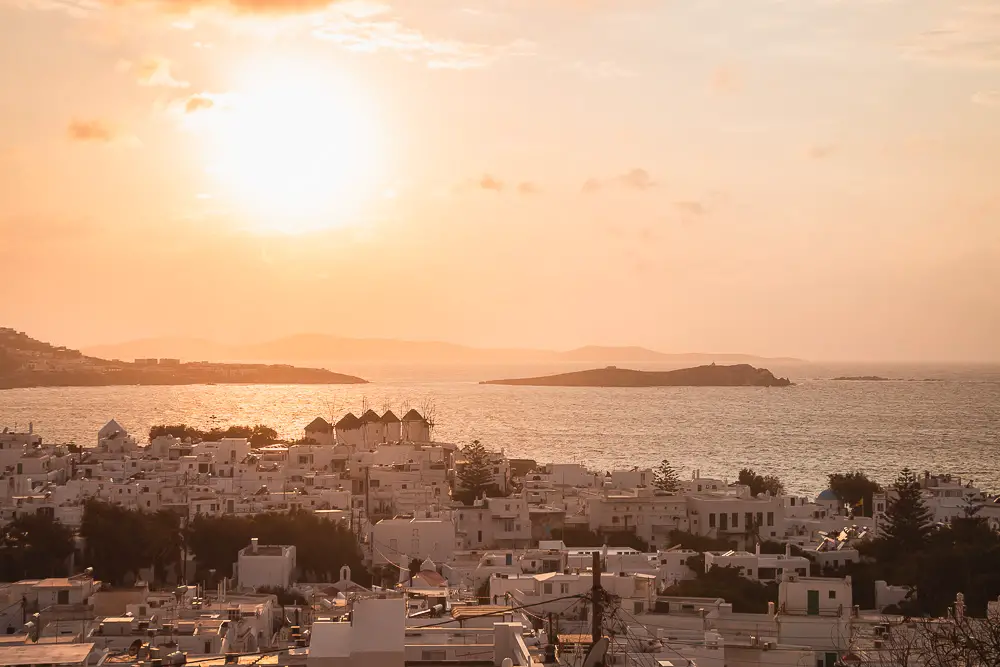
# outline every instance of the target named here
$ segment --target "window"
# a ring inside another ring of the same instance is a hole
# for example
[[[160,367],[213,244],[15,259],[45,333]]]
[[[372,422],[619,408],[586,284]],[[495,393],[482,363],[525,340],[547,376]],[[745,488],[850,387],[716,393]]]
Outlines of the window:
[[[69,590],[59,590],[57,593],[57,604],[69,604]]]
[[[612,519],[612,524],[618,524],[619,522],[619,517],[617,516],[613,516]]]
[[[753,513],[747,512],[744,517],[745,523],[745,527],[749,528],[753,528]]]
[[[713,512],[713,514],[709,514],[709,527],[711,528],[715,528],[716,526],[716,516]]]
[[[829,599],[836,599],[836,591],[834,590],[830,590],[828,594]]]
[[[702,491],[702,485],[699,484],[697,487],[697,491],[700,492]]]
[[[738,518],[739,520],[739,515],[737,512],[733,512],[731,517],[732,527],[734,528],[738,528],[739,523]]]
[[[547,595],[551,595],[553,591],[553,587],[551,583],[544,583],[543,586],[543,593]]]
[[[633,614],[639,614],[643,613],[643,609],[644,605],[642,601],[637,601],[633,603]]]
[[[210,654],[212,653],[211,646],[211,641],[205,641],[204,644],[204,653],[206,654]]]
[[[769,527],[774,526],[774,513],[772,512],[768,512],[767,515],[767,526]]]
[[[790,502],[790,506],[794,507],[796,504],[796,499],[795,497],[791,497]]]
[[[569,594],[569,584],[567,583],[561,583],[560,586],[560,594],[564,595]]]
[[[763,525],[763,513],[759,511],[756,515],[756,521],[758,525]]]
[[[719,516],[720,530],[728,530],[728,514],[724,513],[720,513]]]

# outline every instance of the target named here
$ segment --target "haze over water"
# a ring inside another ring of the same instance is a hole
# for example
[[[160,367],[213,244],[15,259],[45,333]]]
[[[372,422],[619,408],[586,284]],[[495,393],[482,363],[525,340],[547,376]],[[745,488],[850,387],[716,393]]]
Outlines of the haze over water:
[[[650,466],[667,457],[687,475],[697,467],[704,475],[733,479],[741,466],[780,476],[789,491],[812,495],[826,487],[826,474],[861,469],[885,483],[903,467],[958,474],[994,491],[1000,489],[1000,369],[995,367],[803,366],[772,369],[791,378],[797,385],[783,389],[670,387],[633,389],[483,386],[474,380],[508,376],[527,369],[444,368],[368,369],[367,378],[386,378],[367,385],[337,386],[244,385],[19,389],[0,392],[1,425],[25,427],[30,420],[47,442],[96,443],[96,429],[114,417],[142,441],[153,423],[184,423],[201,427],[264,423],[290,438],[301,437],[303,427],[316,416],[337,418],[349,410],[358,414],[364,397],[373,409],[434,406],[435,440],[464,444],[475,438],[494,448],[540,461],[577,461],[596,469]],[[872,374],[915,379],[885,382],[848,382],[823,379],[843,374]]]

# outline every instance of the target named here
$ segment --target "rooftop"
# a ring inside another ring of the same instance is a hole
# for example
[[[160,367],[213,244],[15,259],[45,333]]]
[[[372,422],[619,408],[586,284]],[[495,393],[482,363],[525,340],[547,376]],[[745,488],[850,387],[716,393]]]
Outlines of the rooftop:
[[[8,645],[0,646],[0,667],[27,665],[58,664],[69,664],[82,663],[87,659],[94,647],[94,643],[68,644],[60,644],[42,644]]]

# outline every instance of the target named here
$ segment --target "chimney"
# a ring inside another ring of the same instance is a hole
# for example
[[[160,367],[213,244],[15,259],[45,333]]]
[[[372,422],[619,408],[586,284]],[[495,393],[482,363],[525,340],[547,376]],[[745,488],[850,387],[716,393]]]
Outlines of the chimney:
[[[791,543],[786,543],[785,548],[785,556],[787,557],[791,557]]]
[[[759,540],[756,544],[755,551],[755,555],[760,557],[761,553],[761,546]]]
[[[258,550],[258,538],[254,537],[251,540],[250,551],[252,554],[256,554]]]
[[[773,601],[769,601],[768,604],[768,615],[773,617],[775,614],[775,604]]]

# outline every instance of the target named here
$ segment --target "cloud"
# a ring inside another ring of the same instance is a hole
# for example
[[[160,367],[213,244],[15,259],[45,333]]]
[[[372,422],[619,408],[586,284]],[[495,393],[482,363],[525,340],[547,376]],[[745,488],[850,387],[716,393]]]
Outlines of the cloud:
[[[627,189],[642,191],[649,189],[657,185],[645,169],[639,168],[634,168],[625,173],[604,181],[594,178],[587,179],[581,188],[582,194],[592,194],[608,186],[613,185]]]
[[[634,168],[628,172],[619,176],[614,180],[624,187],[637,190],[646,190],[656,185],[652,180],[649,174],[645,169],[639,168]]]
[[[184,102],[184,112],[189,114],[202,110],[208,110],[215,106],[215,102],[211,97],[206,94],[198,94],[188,97]]]
[[[536,194],[540,192],[540,188],[534,183],[529,181],[524,181],[519,184],[517,189],[518,189],[519,194],[525,195],[529,195]]]
[[[190,83],[176,79],[171,73],[171,62],[165,58],[149,57],[137,64],[120,65],[127,71],[133,70],[137,78],[137,83],[142,86],[153,87],[188,88]]]
[[[629,69],[610,61],[602,61],[595,63],[591,63],[580,61],[571,64],[570,69],[574,71],[585,78],[592,79],[629,78],[637,77],[638,73],[633,70]]]
[[[690,200],[688,201],[678,201],[674,202],[675,208],[682,213],[692,216],[701,217],[705,215],[708,211],[707,207],[702,202]]]
[[[480,189],[501,192],[504,190],[504,183],[501,181],[486,173],[479,181],[478,185]]]
[[[975,0],[958,5],[949,19],[935,28],[923,32],[901,46],[904,56],[917,60],[963,66],[1000,67],[1000,6],[993,0]]]
[[[808,158],[817,159],[823,159],[832,155],[836,150],[836,146],[832,144],[818,144],[810,147],[807,151]]]
[[[971,98],[973,103],[985,106],[994,107],[1000,107],[1000,90],[985,90],[975,93]]]
[[[75,141],[107,143],[114,141],[117,137],[116,131],[100,120],[74,120],[68,126],[67,131],[69,138]]]
[[[722,66],[716,68],[712,73],[710,81],[711,89],[715,92],[721,94],[728,94],[740,92],[743,86],[742,76],[736,68],[728,66]]]
[[[535,55],[536,49],[532,42],[520,39],[501,44],[490,44],[432,37],[413,27],[404,24],[401,19],[393,15],[388,6],[368,3],[345,2],[337,5],[325,23],[313,31],[313,35],[350,51],[366,53],[393,52],[408,60],[420,59],[431,69],[465,70],[489,66],[504,58]]]

